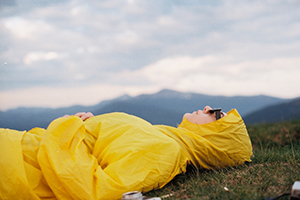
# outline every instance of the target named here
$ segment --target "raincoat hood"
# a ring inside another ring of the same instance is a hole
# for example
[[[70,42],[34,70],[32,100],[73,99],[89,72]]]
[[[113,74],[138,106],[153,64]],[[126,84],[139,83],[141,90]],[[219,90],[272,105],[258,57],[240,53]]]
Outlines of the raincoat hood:
[[[236,109],[232,109],[232,110],[228,112],[226,116],[220,119],[210,123],[204,124],[196,124],[192,123],[185,118],[183,119],[181,123],[178,127],[180,129],[188,130],[205,139],[213,145],[219,149],[217,150],[224,152],[232,159],[239,163],[242,163],[246,161],[250,162],[252,154],[252,145],[245,125],[243,120],[240,115]]]

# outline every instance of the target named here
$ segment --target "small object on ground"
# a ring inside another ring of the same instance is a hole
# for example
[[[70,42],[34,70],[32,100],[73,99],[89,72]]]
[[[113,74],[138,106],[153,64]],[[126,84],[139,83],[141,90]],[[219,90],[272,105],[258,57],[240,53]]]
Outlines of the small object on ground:
[[[297,181],[293,184],[291,193],[290,198],[291,199],[297,199],[299,200],[300,198],[300,181]]]
[[[141,192],[137,191],[130,191],[132,192],[127,192],[122,195],[122,200],[143,200],[143,196]]]
[[[161,200],[161,198],[159,197],[146,197],[144,196],[143,200]]]

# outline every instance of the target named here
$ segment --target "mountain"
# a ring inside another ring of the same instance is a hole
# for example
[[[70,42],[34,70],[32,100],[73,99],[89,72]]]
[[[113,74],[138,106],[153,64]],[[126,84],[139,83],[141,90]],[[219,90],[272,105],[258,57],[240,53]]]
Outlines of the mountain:
[[[128,99],[127,101],[135,104],[139,104],[151,106],[158,106],[162,108],[172,110],[176,110],[183,114],[187,112],[192,112],[196,110],[201,109],[207,105],[209,105],[212,107],[220,107],[226,112],[236,107],[241,115],[245,115],[265,107],[271,105],[286,101],[287,100],[262,95],[256,96],[234,96],[230,97],[224,96],[216,96],[206,95],[195,93],[184,93],[171,90],[163,90],[155,94],[142,95]]]
[[[286,102],[274,105],[272,105],[252,113],[245,116],[244,119],[245,123],[249,124],[267,122],[275,122],[286,121],[294,119],[300,118],[300,98],[297,98]]]
[[[111,100],[100,102],[99,104],[92,106],[75,106],[64,108],[51,109],[49,108],[20,108],[9,110],[5,112],[0,112],[0,128],[9,128],[19,130],[28,130],[34,127],[39,127],[46,128],[51,121],[66,114],[74,114],[78,112],[86,112],[90,111],[96,115],[112,112],[123,112],[135,115],[144,119],[153,124],[162,124],[174,126],[180,123],[184,113],[193,111],[204,108],[204,106],[209,105],[212,107],[221,107],[226,112],[235,107],[243,117],[253,112],[264,108],[264,107],[287,102],[288,100],[261,95],[259,96],[234,96],[230,97],[224,96],[215,96],[192,93],[184,93],[171,90],[163,90],[155,94],[145,94],[134,97],[126,95]]]

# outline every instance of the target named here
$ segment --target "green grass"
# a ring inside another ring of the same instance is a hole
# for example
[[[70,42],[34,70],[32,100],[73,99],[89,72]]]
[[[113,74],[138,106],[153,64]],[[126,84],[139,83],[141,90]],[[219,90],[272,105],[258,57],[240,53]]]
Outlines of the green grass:
[[[187,173],[179,175],[162,189],[151,191],[143,195],[150,197],[166,197],[164,199],[201,199],[205,200],[210,199],[264,199],[274,197],[291,191],[292,186],[295,181],[300,181],[300,120],[293,120],[295,121],[277,123],[263,124],[259,124],[247,126],[248,130],[253,146],[253,153],[252,162],[237,167],[218,170],[203,170],[189,169]],[[287,196],[279,199],[290,199]]]

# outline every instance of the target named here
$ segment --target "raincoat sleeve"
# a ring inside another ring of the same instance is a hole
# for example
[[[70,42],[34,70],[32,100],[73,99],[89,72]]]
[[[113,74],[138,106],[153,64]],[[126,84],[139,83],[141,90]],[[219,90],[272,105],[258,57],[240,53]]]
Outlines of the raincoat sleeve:
[[[37,154],[41,138],[45,131],[44,129],[39,128],[35,128],[27,132],[25,131],[19,131],[8,129],[0,129],[0,199],[6,200],[15,199],[26,199],[30,200],[41,199],[56,199],[53,193],[46,182],[37,160]]]

